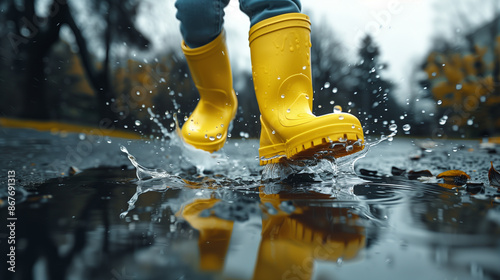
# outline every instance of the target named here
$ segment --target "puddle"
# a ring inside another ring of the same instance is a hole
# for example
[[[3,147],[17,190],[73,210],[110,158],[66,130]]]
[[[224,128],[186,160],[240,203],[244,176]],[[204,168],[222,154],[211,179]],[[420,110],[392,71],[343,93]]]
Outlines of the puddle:
[[[14,279],[334,279],[386,279],[390,278],[425,279],[498,279],[500,275],[500,206],[497,188],[490,186],[486,178],[490,160],[498,167],[500,158],[479,150],[472,151],[473,142],[461,142],[464,146],[453,153],[456,144],[438,145],[417,160],[409,158],[419,150],[408,139],[368,146],[363,153],[333,161],[319,160],[311,164],[292,162],[279,166],[259,167],[256,150],[257,140],[231,140],[220,154],[190,155],[180,147],[166,147],[164,142],[136,143],[131,142],[107,144],[106,149],[116,149],[112,159],[122,167],[87,168],[72,176],[50,179],[22,194],[16,209],[16,271]],[[463,169],[476,185],[461,184],[450,187],[435,177],[443,170],[459,166]],[[426,167],[433,177],[421,176],[410,171]],[[140,152],[152,145],[161,156]],[[7,212],[3,206],[0,210],[0,219],[6,220]],[[192,164],[195,158],[202,158],[205,164]],[[6,254],[2,254],[1,261],[6,261]],[[471,187],[479,185],[477,192]]]

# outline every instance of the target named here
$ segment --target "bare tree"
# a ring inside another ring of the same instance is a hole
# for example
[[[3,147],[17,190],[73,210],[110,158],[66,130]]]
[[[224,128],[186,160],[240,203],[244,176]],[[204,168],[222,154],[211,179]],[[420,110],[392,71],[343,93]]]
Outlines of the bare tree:
[[[60,33],[62,25],[67,25],[73,33],[87,78],[97,94],[98,102],[98,109],[102,117],[114,117],[105,104],[114,98],[110,83],[110,71],[111,49],[114,42],[126,42],[137,48],[145,48],[150,42],[135,28],[134,19],[137,11],[138,1],[131,1],[107,0],[90,2],[95,15],[102,17],[105,23],[105,29],[101,35],[105,51],[104,59],[100,61],[101,67],[97,66],[94,50],[89,49],[88,40],[75,20],[74,12],[67,0],[53,0],[49,2],[48,8],[49,12],[45,15],[37,14],[35,7],[41,4],[34,0],[7,0],[5,17],[0,19],[4,21],[0,32],[7,34],[8,43],[9,47],[3,46],[1,54],[3,60],[12,62],[14,73],[19,74],[24,74],[23,85],[24,103],[21,116],[31,118],[39,118],[46,119],[51,117],[47,96],[45,89],[47,59],[52,48],[60,39]],[[100,34],[93,34],[94,37]]]

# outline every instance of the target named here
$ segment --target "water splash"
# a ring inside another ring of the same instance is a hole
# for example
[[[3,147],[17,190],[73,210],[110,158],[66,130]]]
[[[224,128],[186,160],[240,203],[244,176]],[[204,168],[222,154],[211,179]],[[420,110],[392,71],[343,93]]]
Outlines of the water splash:
[[[326,157],[320,152],[309,159],[301,160],[289,160],[284,158],[278,163],[267,164],[262,173],[262,180],[267,181],[272,180],[276,180],[280,181],[284,180],[293,174],[309,173],[314,175],[315,180],[320,181],[332,180],[336,181],[341,180],[355,181],[359,180],[363,181],[357,176],[354,170],[354,165],[359,159],[364,158],[371,148],[386,140],[391,141],[398,131],[392,131],[392,133],[386,136],[382,136],[379,140],[370,143],[366,141],[361,151],[337,158],[330,156]],[[332,143],[331,149],[338,145],[344,147],[347,151],[355,145],[363,145],[361,139],[349,145],[344,139],[339,139],[340,142]]]
[[[205,169],[213,169],[222,163],[227,162],[223,150],[215,153],[210,153],[196,148],[186,143],[183,139],[177,115],[175,112],[173,115],[175,130],[171,132],[168,131],[158,119],[157,117],[149,107],[147,110],[150,115],[150,119],[159,127],[164,139],[168,139],[168,142],[171,147],[175,146],[181,149],[181,159],[186,161],[196,167],[197,173],[202,174]],[[229,132],[233,126],[229,125]]]
[[[175,188],[181,188],[186,186],[190,184],[191,182],[185,180],[178,176],[172,175],[166,171],[162,169],[154,169],[145,167],[138,163],[135,157],[129,153],[126,147],[120,145],[120,150],[125,153],[132,164],[136,169],[136,175],[139,180],[136,192],[131,198],[128,202],[128,209],[119,215],[123,219],[131,210],[135,208],[135,204],[139,196],[144,193],[151,191],[164,191],[168,189]]]
[[[281,159],[279,163],[266,165],[262,171],[262,175],[260,179],[264,181],[275,180],[281,181],[294,174],[312,174],[311,178],[315,181],[334,181],[345,180],[355,182],[360,182],[354,170],[354,165],[356,161],[366,156],[371,147],[375,146],[384,140],[392,141],[392,137],[396,135],[397,129],[391,129],[391,134],[387,136],[382,136],[381,139],[372,143],[365,143],[360,139],[354,142],[348,142],[347,139],[339,139],[332,143],[332,149],[343,149],[347,152],[353,151],[355,146],[364,147],[361,151],[342,157],[336,158],[332,155],[321,152],[310,158],[298,160],[289,160],[285,158]],[[202,175],[207,168],[212,172],[219,171],[226,173],[230,170],[235,170],[239,168],[244,169],[240,164],[241,159],[235,159],[231,160],[222,152],[211,153],[195,148],[184,141],[178,121],[177,114],[173,114],[175,130],[170,132],[164,127],[150,108],[147,110],[152,120],[157,124],[165,138],[169,140],[170,147],[175,146],[180,149],[179,159],[183,161],[187,162],[196,167],[196,174]],[[165,170],[156,168],[147,168],[139,164],[135,157],[129,153],[125,146],[120,147],[122,152],[126,153],[129,159],[136,169],[137,178],[141,181],[156,179],[163,179],[173,181],[180,184],[184,184],[185,180],[180,177],[172,175]],[[251,176],[250,181],[256,181],[255,176]],[[340,106],[336,106],[337,111],[341,111]],[[227,185],[223,182],[217,182],[218,184]],[[230,180],[227,176],[225,179]]]
[[[182,152],[181,155],[186,161],[190,163],[196,167],[199,174],[203,173],[205,169],[213,169],[216,167],[221,165],[221,163],[227,163],[227,160],[224,155],[222,150],[214,153],[210,153],[206,151],[198,149],[184,141],[178,121],[177,114],[174,114],[173,116],[176,128],[175,131],[176,133],[176,137],[173,137],[178,141],[172,144],[177,144],[181,149]]]
[[[162,169],[154,169],[145,167],[139,164],[134,156],[129,153],[126,147],[122,146],[120,146],[120,150],[125,153],[132,164],[136,169],[136,175],[139,180],[145,180],[159,178],[169,178],[173,176],[168,173],[168,172]]]

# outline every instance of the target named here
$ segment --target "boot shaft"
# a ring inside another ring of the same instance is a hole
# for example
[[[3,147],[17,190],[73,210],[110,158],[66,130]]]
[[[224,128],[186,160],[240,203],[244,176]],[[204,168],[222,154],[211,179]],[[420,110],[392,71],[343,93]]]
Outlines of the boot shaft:
[[[261,114],[265,115],[279,108],[268,107],[281,105],[292,106],[295,101],[307,102],[310,111],[312,107],[312,97],[311,67],[310,50],[311,46],[310,35],[311,26],[308,16],[301,14],[283,14],[260,22],[251,28],[249,36],[254,84]],[[302,100],[296,100],[298,94],[305,94]],[[291,85],[295,88],[281,88],[285,84]],[[297,80],[297,83],[289,80]]]

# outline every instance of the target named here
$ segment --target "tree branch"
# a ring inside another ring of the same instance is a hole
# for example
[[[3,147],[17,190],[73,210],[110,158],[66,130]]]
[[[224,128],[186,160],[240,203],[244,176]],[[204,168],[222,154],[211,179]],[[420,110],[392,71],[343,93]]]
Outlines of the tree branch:
[[[69,26],[73,33],[75,37],[77,45],[78,45],[82,64],[85,71],[92,86],[97,91],[100,87],[98,80],[99,75],[96,70],[92,65],[91,55],[90,54],[87,46],[86,41],[77,25],[72,16],[68,5],[64,5],[66,6],[62,7],[60,12],[64,14],[64,22]]]

